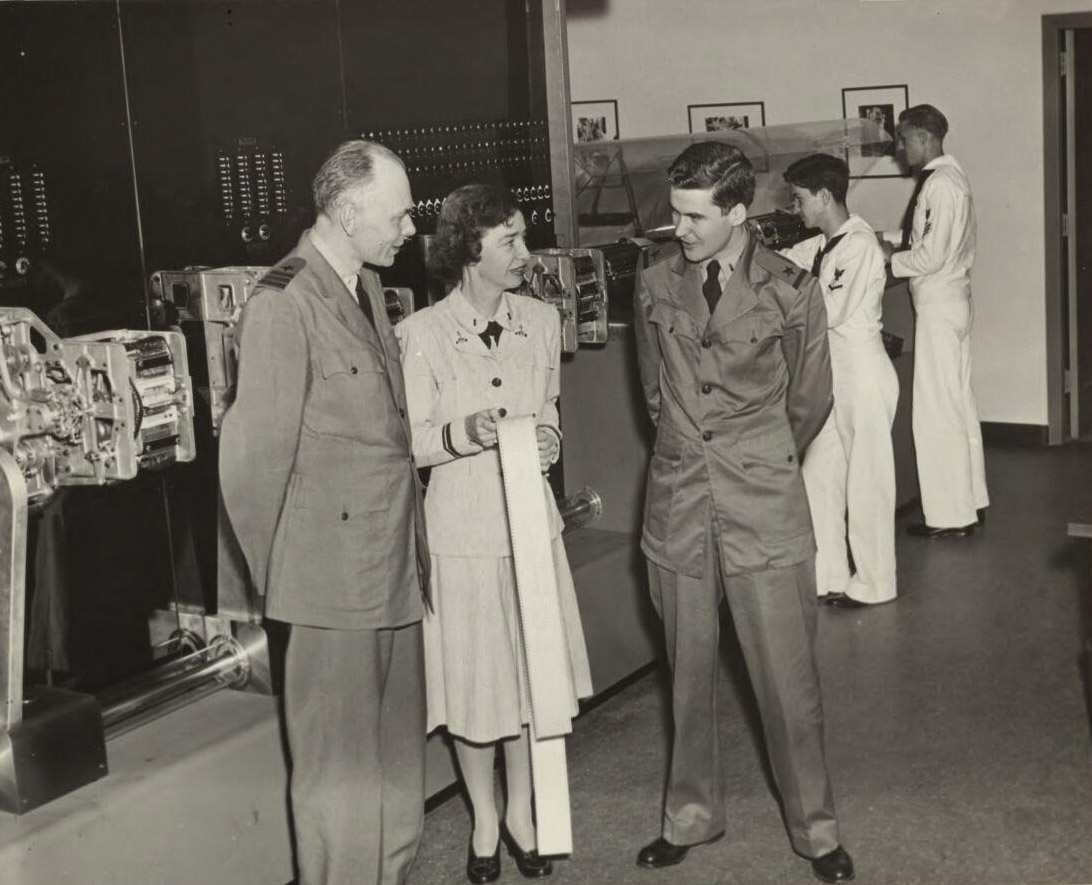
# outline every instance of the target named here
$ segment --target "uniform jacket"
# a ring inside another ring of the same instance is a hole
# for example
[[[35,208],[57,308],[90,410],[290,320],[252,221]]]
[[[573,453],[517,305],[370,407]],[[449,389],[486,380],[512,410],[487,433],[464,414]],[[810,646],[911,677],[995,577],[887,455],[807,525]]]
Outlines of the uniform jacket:
[[[765,247],[751,234],[712,317],[702,294],[700,266],[679,256],[654,265],[642,272],[635,294],[635,329],[642,382],[649,411],[658,431],[648,473],[642,549],[657,564],[691,576],[702,576],[706,530],[711,514],[716,520],[722,566],[729,573],[748,573],[805,561],[815,551],[808,506],[799,466],[800,456],[820,429],[832,406],[832,382],[823,298],[816,279]]]
[[[503,328],[499,339],[490,349],[479,336],[487,324],[457,287],[440,302],[403,320],[395,330],[401,349],[413,435],[413,450],[420,467],[433,466],[425,502],[431,554],[450,556],[511,556],[511,548],[498,448],[483,449],[466,439],[465,416],[487,408],[504,408],[508,416],[530,415],[560,437],[557,403],[559,391],[560,321],[556,308],[525,296],[505,292],[494,320]],[[544,477],[542,484],[554,539],[559,535],[562,523],[550,488]]]
[[[851,214],[835,233],[833,239],[840,237],[831,251],[823,258],[819,279],[825,302],[830,348],[865,349],[884,354],[880,333],[882,328],[882,302],[886,281],[884,254],[870,225],[856,214]],[[827,237],[821,234],[796,244],[781,252],[800,267],[810,269],[818,252],[827,245]]]
[[[307,231],[294,251],[265,276],[244,308],[239,328],[240,360],[236,400],[224,418],[220,452],[221,484],[225,506],[259,592],[265,592],[267,616],[288,622],[328,628],[365,629],[400,626],[422,618],[422,593],[427,584],[427,558],[420,485],[410,448],[410,432],[397,344],[385,311],[379,280],[373,270],[360,271],[376,322],[373,328],[337,273],[316,250]]]
[[[915,306],[969,298],[971,293],[970,273],[975,259],[976,239],[976,223],[970,186],[963,169],[952,156],[945,154],[924,165],[923,171],[932,171],[922,186],[915,208],[909,249],[891,255],[891,272],[894,277],[910,277],[909,286]],[[901,232],[891,232],[886,237],[897,244],[901,238]]]

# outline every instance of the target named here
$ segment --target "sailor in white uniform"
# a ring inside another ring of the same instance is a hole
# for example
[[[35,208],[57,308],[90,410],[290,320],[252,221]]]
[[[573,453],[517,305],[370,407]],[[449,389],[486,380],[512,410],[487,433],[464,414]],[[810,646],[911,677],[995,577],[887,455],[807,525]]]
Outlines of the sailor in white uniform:
[[[981,432],[971,381],[971,330],[973,318],[970,275],[975,256],[976,226],[971,192],[966,176],[955,159],[944,152],[943,140],[949,128],[945,116],[932,105],[918,105],[899,114],[898,142],[908,166],[920,168],[919,181],[905,213],[902,232],[886,233],[883,244],[894,277],[908,278],[916,315],[912,421],[924,523],[909,528],[910,533],[928,538],[967,537],[984,519],[988,499]]]
[[[826,154],[814,154],[793,163],[784,174],[792,189],[794,208],[808,227],[817,227],[823,232],[784,251],[786,256],[819,277],[828,316],[828,332],[834,387],[834,405],[830,417],[807,451],[802,468],[816,539],[817,592],[832,606],[849,608],[891,601],[897,595],[894,533],[895,475],[891,433],[899,392],[898,378],[881,340],[882,301],[886,279],[883,254],[871,225],[845,207],[849,171],[843,160]],[[847,550],[847,508],[849,545],[857,571],[851,578]]]

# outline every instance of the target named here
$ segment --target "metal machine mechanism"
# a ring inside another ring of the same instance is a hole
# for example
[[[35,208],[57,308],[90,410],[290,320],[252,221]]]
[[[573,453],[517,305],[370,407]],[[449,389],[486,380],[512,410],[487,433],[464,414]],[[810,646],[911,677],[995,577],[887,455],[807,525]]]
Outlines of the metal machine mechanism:
[[[124,723],[190,691],[249,679],[253,652],[261,642],[250,633],[227,637],[202,652],[198,663],[191,657],[179,679],[161,671],[116,689],[109,698],[99,699],[78,692],[41,686],[24,689],[25,572],[28,505],[45,499],[59,486],[108,484],[133,478],[141,470],[194,460],[193,404],[185,339],[177,332],[116,330],[62,340],[25,308],[0,308],[0,544],[4,559],[0,571],[0,808],[20,814],[107,773],[104,740]]]
[[[553,305],[559,311],[562,331],[562,351],[568,353],[576,352],[579,344],[602,344],[606,342],[608,331],[608,301],[606,271],[602,252],[596,249],[569,248],[565,249],[548,248],[533,251],[525,267],[523,293]]]
[[[644,238],[623,238],[616,242],[599,245],[592,247],[602,254],[606,276],[610,323],[612,327],[628,326],[633,322],[634,294],[638,276],[646,267],[679,253],[679,246],[672,235],[665,239],[655,240]]]
[[[802,218],[796,214],[782,210],[775,210],[774,212],[753,216],[749,220],[764,245],[772,249],[788,248],[805,239],[818,234],[819,230],[806,228]]]
[[[191,268],[175,271],[159,271],[150,276],[153,297],[173,306],[177,312],[179,324],[194,355],[194,380],[197,392],[210,408],[213,432],[218,434],[221,421],[231,400],[237,371],[237,353],[235,341],[235,329],[241,309],[268,268],[249,266],[234,266],[218,268]]]
[[[28,501],[41,499],[59,485],[100,484],[133,478],[140,467],[154,467],[195,458],[192,418],[192,400],[185,343],[181,335],[173,332],[112,331],[66,339],[59,338],[27,308],[5,308],[0,310],[0,397],[5,412],[0,417],[0,456],[11,458],[22,479]]]
[[[233,398],[238,362],[235,330],[242,308],[269,268],[256,266],[233,266],[212,268],[202,267],[156,271],[150,278],[152,297],[173,306],[193,356],[194,381],[198,394],[210,408],[213,433],[218,434],[222,418]],[[414,310],[413,291],[407,288],[389,287],[384,289],[384,300],[390,322],[394,325]]]

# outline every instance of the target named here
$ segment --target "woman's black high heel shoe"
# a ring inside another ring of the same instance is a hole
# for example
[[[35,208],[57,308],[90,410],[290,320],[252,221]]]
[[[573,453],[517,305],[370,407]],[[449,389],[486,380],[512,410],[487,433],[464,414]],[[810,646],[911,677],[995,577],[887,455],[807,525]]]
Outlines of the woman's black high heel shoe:
[[[495,881],[499,878],[501,869],[500,862],[500,839],[493,854],[487,857],[478,856],[474,853],[473,844],[473,835],[468,848],[466,870],[467,879],[476,885],[484,885]]]
[[[529,851],[524,851],[518,844],[503,821],[500,824],[500,836],[521,874],[526,878],[532,879],[550,876],[553,870],[552,862],[541,857],[536,849]]]

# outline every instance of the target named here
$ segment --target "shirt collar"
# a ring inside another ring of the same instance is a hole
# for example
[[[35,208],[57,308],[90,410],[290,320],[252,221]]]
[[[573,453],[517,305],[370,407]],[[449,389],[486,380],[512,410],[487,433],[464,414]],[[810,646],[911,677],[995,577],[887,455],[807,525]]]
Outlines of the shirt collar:
[[[333,251],[323,239],[315,230],[311,228],[310,235],[312,244],[322,257],[342,280],[349,292],[355,296],[358,277],[359,267],[350,273],[346,273],[346,268],[338,263],[333,255]]]
[[[858,228],[860,219],[855,213],[851,213],[843,223],[834,233],[829,239],[833,239],[838,236],[846,234]]]
[[[959,164],[951,154],[942,154],[922,166],[923,171],[929,170],[931,171],[943,166],[953,166],[959,169]]]
[[[472,334],[479,335],[485,331],[487,325],[491,320],[497,323],[505,330],[511,330],[515,328],[515,318],[513,308],[513,294],[507,291],[503,293],[495,314],[489,318],[483,317],[461,291],[461,287],[455,286],[447,297],[452,313],[461,326]]]
[[[735,269],[739,264],[743,254],[747,250],[748,238],[744,236],[741,248],[737,250],[733,248],[730,253],[724,250],[700,262],[702,280],[706,280],[709,263],[714,260],[718,260],[720,267],[720,278],[725,284]]]

